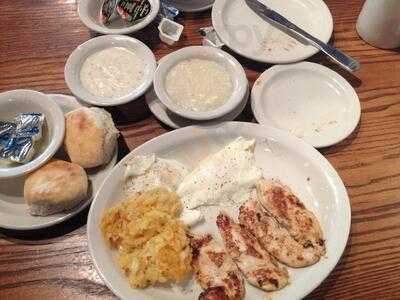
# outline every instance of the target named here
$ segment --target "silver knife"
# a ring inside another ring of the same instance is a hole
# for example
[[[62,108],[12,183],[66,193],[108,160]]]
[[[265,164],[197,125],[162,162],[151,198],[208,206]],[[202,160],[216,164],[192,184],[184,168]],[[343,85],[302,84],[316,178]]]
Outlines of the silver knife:
[[[297,26],[275,11],[269,8],[257,0],[245,0],[248,6],[259,16],[264,20],[271,21],[277,24],[286,28],[293,34],[309,42],[310,44],[319,49],[323,52],[334,61],[338,64],[345,69],[349,71],[354,71],[360,68],[360,63],[356,60],[337,49],[321,41]]]

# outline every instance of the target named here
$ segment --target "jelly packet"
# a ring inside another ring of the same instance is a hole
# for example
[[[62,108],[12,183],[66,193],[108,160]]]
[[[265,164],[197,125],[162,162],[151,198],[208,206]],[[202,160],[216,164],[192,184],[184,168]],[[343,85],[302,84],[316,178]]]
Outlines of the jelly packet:
[[[104,0],[101,7],[100,16],[100,20],[102,24],[107,24],[120,17],[116,9],[117,7],[118,0]]]
[[[11,122],[0,121],[0,139],[4,139],[6,138],[14,132],[16,128],[16,124]]]
[[[122,18],[130,23],[138,23],[149,15],[152,9],[152,7],[149,1],[147,0],[118,0],[116,9],[119,14]]]

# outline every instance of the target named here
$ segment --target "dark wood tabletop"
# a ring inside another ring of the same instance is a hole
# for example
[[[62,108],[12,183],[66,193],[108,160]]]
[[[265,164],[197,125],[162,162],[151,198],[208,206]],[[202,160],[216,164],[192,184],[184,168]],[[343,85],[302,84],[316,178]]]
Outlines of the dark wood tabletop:
[[[400,299],[400,56],[398,51],[379,50],[368,45],[358,37],[354,26],[362,5],[363,0],[326,0],[334,19],[334,45],[360,60],[362,68],[353,74],[343,72],[319,54],[309,60],[326,65],[341,73],[355,88],[361,100],[362,110],[361,123],[353,135],[338,145],[321,151],[337,170],[345,183],[351,200],[352,212],[351,236],[342,259],[330,276],[307,298],[312,299]],[[47,229],[33,232],[20,232],[0,230],[0,299],[111,299],[115,298],[98,276],[87,249],[86,226],[87,210],[67,222]],[[97,35],[88,30],[78,19],[76,0],[0,0],[0,92],[15,89],[32,89],[48,93],[70,93],[64,81],[64,65],[69,54],[80,44]],[[120,141],[120,158],[133,149],[146,141],[170,130],[158,122],[149,112],[143,100],[134,103],[109,109],[123,135]],[[182,15],[177,20],[185,26],[183,40],[173,47],[166,46],[159,41],[155,24],[135,36],[149,45],[158,58],[184,46],[201,44],[201,38],[197,32],[198,27],[211,24],[209,12]],[[251,84],[269,66],[252,62],[235,55],[244,66]],[[248,106],[239,120],[254,121]]]

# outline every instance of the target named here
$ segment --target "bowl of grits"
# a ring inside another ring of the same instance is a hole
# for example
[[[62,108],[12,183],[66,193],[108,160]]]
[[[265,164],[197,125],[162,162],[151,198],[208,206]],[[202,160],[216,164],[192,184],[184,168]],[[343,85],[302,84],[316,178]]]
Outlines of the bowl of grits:
[[[145,44],[138,40],[130,37],[117,35],[107,35],[94,38],[82,44],[75,49],[69,57],[66,63],[65,70],[65,80],[69,88],[74,95],[81,100],[90,104],[98,106],[111,106],[120,105],[134,100],[143,95],[151,85],[156,67],[156,61],[153,53]]]
[[[183,117],[194,120],[210,120],[221,117],[229,113],[237,107],[246,95],[246,91],[248,87],[248,81],[244,69],[236,59],[222,50],[210,47],[200,46],[194,46],[181,49],[170,54],[161,59],[154,77],[154,89],[161,102],[171,111]]]
[[[146,27],[153,22],[157,15],[160,9],[160,0],[147,0],[151,8],[148,13],[144,18],[139,21],[133,22],[126,22],[121,18],[116,18],[107,24],[103,24],[100,19],[100,13],[102,9],[102,5],[103,1],[97,0],[82,0],[78,2],[78,14],[80,19],[83,24],[91,30],[99,33],[106,34],[116,34],[121,35],[130,34],[139,31]]]

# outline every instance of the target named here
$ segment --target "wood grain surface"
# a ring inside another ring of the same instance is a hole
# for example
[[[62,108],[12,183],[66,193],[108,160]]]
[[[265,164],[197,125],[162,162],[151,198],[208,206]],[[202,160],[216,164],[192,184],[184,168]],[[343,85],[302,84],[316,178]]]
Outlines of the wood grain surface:
[[[307,299],[400,299],[400,57],[397,51],[378,50],[368,45],[359,38],[355,30],[355,23],[362,4],[362,0],[326,0],[334,18],[334,45],[360,60],[363,68],[352,75],[341,72],[321,55],[313,56],[310,61],[320,62],[342,73],[356,89],[362,104],[362,119],[357,131],[349,138],[337,146],[321,150],[339,172],[349,192],[352,208],[352,229],[347,248],[340,262],[332,274]],[[111,299],[115,298],[96,273],[87,249],[86,226],[87,210],[73,219],[61,225],[36,232],[16,232],[1,230],[0,249],[0,299]],[[64,81],[64,65],[68,56],[75,47],[94,36],[80,21],[77,14],[77,3],[73,0],[0,0],[0,91],[22,88],[33,89],[48,93],[70,93]],[[149,113],[142,100],[136,103],[110,109],[122,134],[120,145],[120,157],[144,142],[170,130],[157,122]],[[146,29],[136,36],[149,45],[159,58],[183,46],[201,44],[197,28],[210,24],[210,12],[194,14],[185,14],[177,20],[185,25],[184,38],[176,47],[168,47],[159,41],[155,25]],[[245,67],[251,84],[267,66],[238,57]],[[240,119],[252,121],[251,113],[248,107]]]

